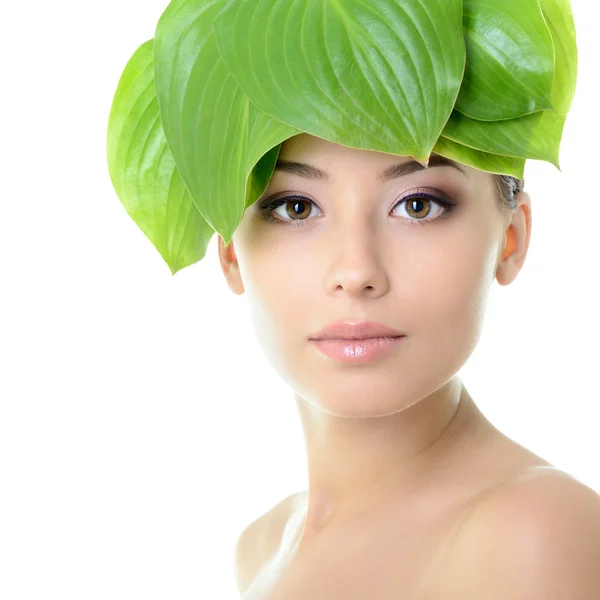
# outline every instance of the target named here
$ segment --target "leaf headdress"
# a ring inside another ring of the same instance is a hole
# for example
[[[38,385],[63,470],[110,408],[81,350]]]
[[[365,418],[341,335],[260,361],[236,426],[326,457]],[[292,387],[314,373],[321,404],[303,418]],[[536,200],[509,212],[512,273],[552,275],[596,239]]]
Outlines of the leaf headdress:
[[[247,209],[263,194],[273,174],[282,142],[303,132],[350,147],[412,157],[426,167],[432,152],[486,172],[523,177],[526,158],[548,161],[559,169],[559,149],[565,122],[573,100],[577,77],[577,51],[575,26],[569,0],[172,0],[158,21],[154,38],[142,44],[128,61],[117,86],[108,122],[107,155],[110,177],[120,201],[174,273],[202,259],[215,231],[229,244]]]

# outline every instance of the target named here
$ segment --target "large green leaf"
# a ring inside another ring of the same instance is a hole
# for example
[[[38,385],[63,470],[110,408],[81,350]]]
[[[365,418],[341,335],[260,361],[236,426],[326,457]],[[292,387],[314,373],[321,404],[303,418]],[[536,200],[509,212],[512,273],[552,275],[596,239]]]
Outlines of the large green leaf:
[[[465,68],[465,47],[462,26],[462,0],[380,0],[369,2],[362,0],[246,0],[232,2],[215,18],[214,27],[218,48],[230,72],[242,90],[261,111],[300,130],[325,139],[353,147],[410,156],[425,163],[455,104]]]
[[[256,164],[248,181],[246,196],[245,208],[250,207],[263,193],[271,180],[282,145],[279,144],[267,152]]]
[[[545,21],[538,0],[464,0],[464,28],[467,59],[464,79],[455,107],[457,111],[474,119],[492,121],[518,117],[542,110],[553,108],[551,94],[555,62],[552,38]]]
[[[228,245],[246,211],[264,191],[272,177],[282,142],[303,132],[346,146],[409,156],[426,165],[432,151],[486,172],[523,177],[526,158],[549,161],[559,168],[558,155],[563,129],[576,90],[577,56],[575,26],[569,0],[464,0],[448,0],[172,0],[158,22],[152,59],[152,40],[141,46],[125,68],[114,99],[109,122],[107,154],[111,179],[121,202],[168,263],[172,273],[201,259],[215,230]]]
[[[128,62],[119,82],[110,112],[107,136],[107,158],[110,177],[118,197],[128,213],[156,248],[168,265],[173,275],[179,270],[200,260],[205,256],[208,243],[215,232],[206,222],[195,207],[178,173],[175,162],[169,150],[161,124],[154,83],[153,56],[153,41],[149,40],[140,46]]]
[[[516,157],[523,157],[551,162],[560,169],[558,155],[565,118],[550,111],[544,111],[509,120],[501,121],[493,123],[474,120],[454,111],[443,132],[443,136],[464,145],[492,153]]]
[[[539,0],[555,46],[555,72],[552,89],[552,100],[555,110],[546,110],[521,117],[491,123],[474,120],[454,110],[442,133],[443,136],[461,144],[487,152],[520,158],[530,158],[551,162],[560,170],[559,151],[566,118],[574,96],[577,78],[577,51],[575,26],[571,9],[568,0]]]
[[[209,224],[228,244],[242,219],[246,207],[250,205],[262,194],[272,174],[281,142],[301,132],[268,116],[255,108],[230,75],[218,51],[212,27],[214,18],[227,5],[227,0],[173,0],[159,19],[155,37],[155,67],[156,85],[164,131],[184,182],[197,208]]]
[[[522,179],[524,174],[526,159],[516,158],[488,153],[468,147],[448,139],[441,135],[433,149],[436,153],[461,163],[490,173],[510,175]]]
[[[539,0],[554,43],[556,60],[556,78],[554,82],[552,100],[556,113],[566,117],[571,107],[575,94],[578,69],[578,55],[575,24],[569,0]]]

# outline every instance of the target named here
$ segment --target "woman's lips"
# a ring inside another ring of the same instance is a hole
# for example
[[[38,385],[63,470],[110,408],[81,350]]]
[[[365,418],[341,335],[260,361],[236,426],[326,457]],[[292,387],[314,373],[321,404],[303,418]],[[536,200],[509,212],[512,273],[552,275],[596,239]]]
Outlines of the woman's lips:
[[[359,339],[338,339],[310,340],[311,344],[314,344],[317,350],[321,353],[336,361],[350,363],[362,363],[374,361],[390,355],[402,342],[406,336],[398,336],[394,337],[386,337]]]
[[[376,338],[404,336],[403,332],[392,328],[378,321],[366,321],[338,320],[328,324],[319,331],[311,335],[309,339],[313,340],[334,339],[372,339]]]

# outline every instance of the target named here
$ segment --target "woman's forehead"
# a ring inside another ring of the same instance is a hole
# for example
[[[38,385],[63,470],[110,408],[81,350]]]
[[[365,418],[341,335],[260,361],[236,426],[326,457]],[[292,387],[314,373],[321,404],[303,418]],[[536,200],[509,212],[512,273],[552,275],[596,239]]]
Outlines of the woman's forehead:
[[[360,172],[375,173],[380,181],[385,182],[403,174],[421,171],[426,169],[412,157],[350,147],[305,133],[303,133],[283,141],[275,172],[284,172],[299,174],[308,178],[328,182],[332,182],[332,173],[338,169],[362,170]],[[447,158],[432,152],[428,166],[451,166],[464,177],[471,179],[482,177],[492,177],[490,174]]]

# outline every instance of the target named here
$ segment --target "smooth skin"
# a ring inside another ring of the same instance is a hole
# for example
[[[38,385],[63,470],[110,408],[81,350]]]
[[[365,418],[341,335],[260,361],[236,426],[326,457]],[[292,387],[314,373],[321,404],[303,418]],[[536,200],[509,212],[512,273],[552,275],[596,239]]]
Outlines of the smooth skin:
[[[481,335],[489,293],[494,282],[507,286],[517,278],[526,258],[531,232],[531,199],[525,191],[518,194],[518,210],[507,214],[498,207],[492,175],[464,165],[431,167],[382,183],[377,176],[391,165],[412,162],[411,158],[346,147],[303,133],[284,142],[279,159],[310,164],[328,173],[330,181],[307,178],[286,170],[276,170],[264,194],[248,210],[228,247],[219,236],[219,259],[228,284],[235,294],[246,294],[258,342],[275,369],[293,389],[306,444],[309,489],[286,498],[247,527],[236,547],[236,577],[244,600],[352,599],[509,600],[600,600],[600,495],[501,433],[480,412],[457,373],[472,354]],[[317,352],[309,336],[333,320],[370,320],[383,322],[407,335],[395,352],[375,362],[358,365],[337,362]],[[446,217],[444,205],[425,199],[420,204],[401,200],[417,190],[456,204]],[[271,210],[272,223],[260,206],[265,199],[300,195]]]

